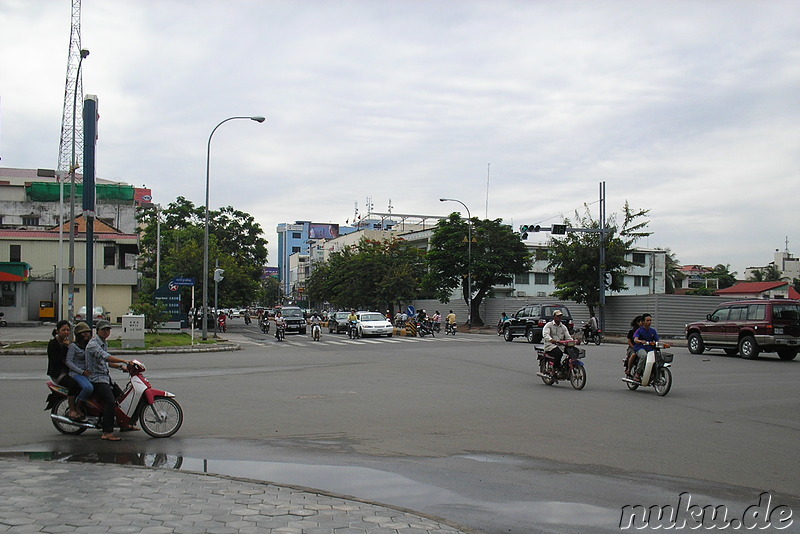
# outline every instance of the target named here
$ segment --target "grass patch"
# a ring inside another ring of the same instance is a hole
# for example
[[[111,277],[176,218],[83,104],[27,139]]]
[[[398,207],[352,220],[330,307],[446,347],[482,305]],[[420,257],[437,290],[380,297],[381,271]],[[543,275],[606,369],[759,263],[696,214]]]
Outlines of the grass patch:
[[[191,345],[191,338],[190,334],[184,333],[145,333],[145,348],[130,350],[146,350],[152,348],[157,348],[187,346]],[[37,348],[46,349],[49,341],[29,341],[27,342],[10,344],[4,349],[27,348]],[[111,353],[115,349],[122,349],[122,339],[109,339],[108,343]],[[202,344],[206,345],[218,343],[216,339],[210,338],[204,342],[199,335],[194,338],[195,344]]]

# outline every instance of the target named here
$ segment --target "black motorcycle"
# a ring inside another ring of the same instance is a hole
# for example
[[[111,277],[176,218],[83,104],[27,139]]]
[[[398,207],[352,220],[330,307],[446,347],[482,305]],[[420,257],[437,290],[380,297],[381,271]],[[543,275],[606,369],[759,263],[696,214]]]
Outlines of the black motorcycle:
[[[593,329],[589,323],[583,324],[583,341],[588,344],[592,342],[599,346],[602,341],[602,330],[598,328],[597,330]]]
[[[263,317],[259,322],[259,327],[264,334],[268,334],[270,329],[270,323],[267,317]]]
[[[358,321],[349,321],[348,326],[348,337],[351,339],[356,339],[360,337],[360,333],[358,327]]]
[[[278,324],[277,323],[276,328],[275,336],[278,341],[283,341],[285,338],[285,331],[286,327],[285,324]]]

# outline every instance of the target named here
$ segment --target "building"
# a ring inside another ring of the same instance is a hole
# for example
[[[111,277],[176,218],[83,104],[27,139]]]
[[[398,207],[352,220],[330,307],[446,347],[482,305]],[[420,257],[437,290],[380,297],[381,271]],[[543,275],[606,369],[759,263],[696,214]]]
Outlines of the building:
[[[21,321],[39,319],[40,302],[54,302],[58,319],[67,316],[69,265],[69,199],[70,183],[59,180],[55,172],[47,170],[0,168],[0,262],[25,263],[30,266],[27,279],[26,302],[16,303],[25,310],[1,310],[8,316],[19,317]],[[91,248],[94,267],[94,304],[106,306],[114,320],[127,313],[138,285],[136,263],[138,252],[136,210],[139,200],[149,200],[149,190],[135,188],[127,184],[98,179],[96,187],[96,217],[94,221],[94,241]],[[83,184],[78,183],[76,189],[74,259],[75,312],[85,303],[87,273],[86,268],[86,224],[81,214]]]
[[[774,282],[741,282],[731,287],[716,291],[714,295],[728,297],[732,299],[772,299],[779,298],[800,299],[800,294],[794,288],[790,282],[784,281],[778,281]]]
[[[679,285],[676,289],[676,294],[685,294],[690,291],[696,289],[707,288],[715,290],[719,287],[717,278],[708,278],[707,275],[714,271],[711,268],[699,265],[685,265],[680,268],[681,277],[679,281]]]
[[[773,265],[777,268],[781,275],[781,277],[789,280],[800,279],[800,258],[794,257],[787,249],[783,251],[776,249],[774,253],[774,260],[767,265],[760,267],[747,267],[745,271],[745,278],[750,279],[755,271],[759,271],[767,268],[768,266]]]

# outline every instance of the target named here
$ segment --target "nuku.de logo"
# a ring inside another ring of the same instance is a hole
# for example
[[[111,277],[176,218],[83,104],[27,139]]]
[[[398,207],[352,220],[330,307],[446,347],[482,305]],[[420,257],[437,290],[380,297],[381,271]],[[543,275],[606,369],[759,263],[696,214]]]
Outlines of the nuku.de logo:
[[[702,505],[692,504],[692,496],[688,492],[680,493],[677,505],[655,505],[648,507],[641,505],[627,505],[622,508],[619,526],[620,530],[664,529],[662,530],[699,529],[763,530],[769,528],[780,530],[788,528],[793,524],[792,509],[785,505],[773,505],[771,493],[765,492],[760,494],[758,504],[751,505],[742,512],[741,517],[734,517],[724,505]]]

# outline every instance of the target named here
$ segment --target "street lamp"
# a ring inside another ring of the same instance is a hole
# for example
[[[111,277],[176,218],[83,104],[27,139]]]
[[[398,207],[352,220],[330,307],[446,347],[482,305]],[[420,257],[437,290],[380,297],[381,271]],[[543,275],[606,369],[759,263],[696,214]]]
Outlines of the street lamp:
[[[76,163],[75,159],[76,143],[76,135],[75,131],[78,85],[81,78],[81,72],[82,62],[89,54],[88,49],[81,49],[76,75],[73,99],[72,133],[71,146],[71,159],[70,172],[71,182],[70,205],[70,217],[69,222],[70,226],[68,256],[69,265],[68,286],[68,321],[74,322],[74,300],[75,284],[74,280],[75,270],[75,190],[76,186],[75,179]],[[59,295],[59,307],[61,307],[60,300],[62,295]],[[87,247],[93,246],[87,243]]]
[[[210,151],[212,138],[217,129],[223,124],[231,120],[246,119],[262,123],[266,120],[264,116],[234,116],[226,119],[218,123],[211,132],[208,139],[207,150],[206,173],[205,198],[204,248],[203,271],[202,270],[203,286],[202,297],[203,301],[202,314],[202,340],[207,340],[208,336],[207,320],[208,306],[208,297],[207,299],[208,287],[209,253],[209,197],[210,175]]]
[[[468,315],[468,323],[471,327],[472,301],[471,274],[471,244],[472,240],[471,233],[472,226],[470,209],[462,201],[450,198],[439,198],[440,202],[450,201],[459,203],[465,208],[468,214],[468,306],[469,310]]]

